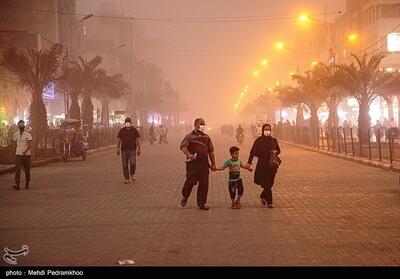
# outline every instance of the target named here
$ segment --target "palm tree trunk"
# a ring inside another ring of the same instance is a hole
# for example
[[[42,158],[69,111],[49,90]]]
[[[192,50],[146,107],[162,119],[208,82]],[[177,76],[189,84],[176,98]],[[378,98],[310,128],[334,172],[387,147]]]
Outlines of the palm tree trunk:
[[[398,103],[398,123],[397,123],[399,127],[400,125],[400,94],[398,95],[396,95]]]
[[[103,125],[104,129],[105,128],[109,127],[107,125],[107,111],[108,103],[106,99],[104,97],[101,101],[101,107],[102,105],[101,112],[101,121]]]
[[[393,97],[391,96],[386,98],[385,97],[386,104],[387,102],[388,110],[388,117],[389,121],[394,118],[393,105]]]
[[[337,112],[338,102],[335,100],[329,100],[328,104],[329,110],[328,125],[329,129],[331,129],[333,127],[338,127],[339,120]]]
[[[76,119],[80,120],[81,119],[80,114],[80,108],[78,98],[79,100],[79,95],[75,94],[71,94],[71,105],[69,110],[69,114],[71,115],[67,116],[74,119]]]
[[[302,104],[298,104],[297,106],[296,121],[296,126],[298,127],[302,127],[304,120],[303,113],[303,109]]]
[[[42,88],[38,88],[35,93],[37,93],[32,96],[32,100],[29,111],[29,123],[32,129],[33,145],[33,151],[32,153],[35,157],[38,144],[42,139],[45,134],[48,127],[47,118],[47,113],[45,105],[42,98]]]
[[[358,134],[364,144],[368,142],[368,138],[370,126],[370,125],[369,104],[367,100],[361,100],[359,107],[359,111],[358,124],[359,130]]]
[[[319,124],[318,115],[318,106],[314,104],[311,104],[309,108],[310,108],[311,116],[310,122],[311,130],[312,142],[316,142],[316,141],[318,137]]]
[[[93,105],[92,103],[91,96],[89,93],[85,93],[87,94],[84,94],[82,106],[82,111],[83,123],[88,125],[89,129],[89,131],[92,131],[93,129],[93,124],[94,120],[93,115]]]

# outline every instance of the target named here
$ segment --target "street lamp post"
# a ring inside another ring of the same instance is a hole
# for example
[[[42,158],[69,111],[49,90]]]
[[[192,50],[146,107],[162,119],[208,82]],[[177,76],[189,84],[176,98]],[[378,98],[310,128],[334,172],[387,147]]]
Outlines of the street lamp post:
[[[312,21],[320,23],[324,25],[326,30],[327,36],[327,41],[329,49],[329,53],[328,64],[332,66],[333,67],[335,63],[333,48],[332,46],[331,29],[328,22],[320,20],[306,14],[302,14],[298,17],[299,21],[303,24],[305,24],[309,21]],[[336,13],[341,14],[341,10]]]

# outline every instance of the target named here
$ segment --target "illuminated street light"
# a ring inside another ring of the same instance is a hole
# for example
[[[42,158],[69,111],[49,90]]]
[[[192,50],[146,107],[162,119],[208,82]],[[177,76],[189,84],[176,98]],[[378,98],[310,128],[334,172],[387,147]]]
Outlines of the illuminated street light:
[[[249,87],[249,85],[245,85],[245,88],[248,89]]]
[[[302,14],[298,17],[298,21],[299,20],[301,24],[305,24],[309,22],[310,21],[310,17],[306,14]]]
[[[347,39],[348,39],[348,41],[352,42],[356,42],[358,39],[358,35],[354,33],[352,34],[350,34]]]
[[[279,50],[283,50],[285,48],[285,44],[281,41],[278,41],[275,45],[276,49]]]
[[[261,61],[261,63],[263,66],[267,66],[268,64],[268,60],[265,59]]]
[[[245,95],[244,94],[243,91],[240,95],[241,97]]]
[[[260,71],[257,70],[253,71],[253,75],[256,77],[258,77],[260,73],[258,72]]]
[[[291,77],[296,73],[294,72],[290,72],[289,75]]]
[[[313,66],[315,66],[319,64],[319,62],[318,61],[314,61],[310,64]]]

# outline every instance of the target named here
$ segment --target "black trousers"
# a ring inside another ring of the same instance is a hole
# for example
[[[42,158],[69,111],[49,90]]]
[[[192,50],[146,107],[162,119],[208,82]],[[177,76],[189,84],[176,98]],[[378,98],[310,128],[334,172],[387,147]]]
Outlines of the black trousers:
[[[31,156],[29,155],[16,155],[16,164],[15,169],[16,167],[15,177],[15,181],[16,185],[20,186],[20,177],[22,168],[24,169],[25,175],[25,185],[29,185],[30,181],[31,158]]]
[[[261,186],[263,189],[262,194],[261,192],[260,198],[265,199],[269,205],[273,203],[272,189],[274,182],[276,174],[276,172],[271,172],[273,173],[268,173],[268,174],[265,180]]]
[[[244,189],[242,179],[238,179],[240,180],[233,181],[229,181],[228,185],[229,191],[230,196],[232,200],[235,199],[236,195],[236,191],[237,189],[238,196],[242,196],[244,192]]]
[[[187,199],[190,195],[194,185],[199,184],[198,186],[197,193],[197,204],[199,207],[205,205],[207,201],[208,190],[209,186],[209,170],[207,169],[202,168],[198,169],[188,169],[187,172],[186,176],[186,180],[183,187],[182,192],[183,197]]]

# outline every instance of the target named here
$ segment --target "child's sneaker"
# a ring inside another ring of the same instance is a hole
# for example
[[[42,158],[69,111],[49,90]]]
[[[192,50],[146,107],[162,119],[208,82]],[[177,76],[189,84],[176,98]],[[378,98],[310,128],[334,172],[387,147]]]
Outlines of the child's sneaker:
[[[236,202],[232,202],[231,209],[237,209],[237,205]]]
[[[241,205],[239,200],[237,200],[236,203],[236,207],[237,209],[241,209]]]

